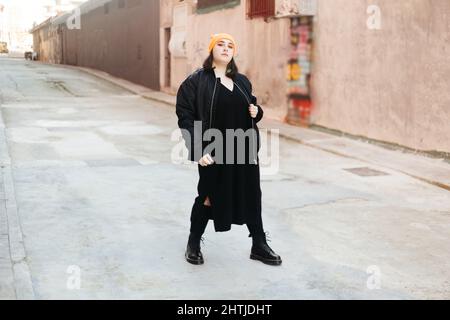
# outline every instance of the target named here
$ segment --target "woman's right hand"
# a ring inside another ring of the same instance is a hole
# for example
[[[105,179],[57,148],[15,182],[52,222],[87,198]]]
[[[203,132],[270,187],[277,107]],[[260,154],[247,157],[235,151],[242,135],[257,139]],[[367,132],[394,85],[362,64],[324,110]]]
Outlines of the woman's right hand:
[[[210,155],[209,153],[205,155],[199,160],[199,164],[202,166],[206,166],[210,165],[214,163],[214,161]]]

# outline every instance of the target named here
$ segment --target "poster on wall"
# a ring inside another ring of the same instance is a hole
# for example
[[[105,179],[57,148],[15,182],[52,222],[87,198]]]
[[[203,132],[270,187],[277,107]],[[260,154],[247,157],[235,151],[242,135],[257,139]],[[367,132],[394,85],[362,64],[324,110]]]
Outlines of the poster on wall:
[[[288,84],[288,112],[286,122],[304,125],[309,125],[312,106],[311,97],[311,84],[312,62],[313,30],[313,17],[309,16],[291,18],[291,47],[287,66],[288,66],[287,78]]]

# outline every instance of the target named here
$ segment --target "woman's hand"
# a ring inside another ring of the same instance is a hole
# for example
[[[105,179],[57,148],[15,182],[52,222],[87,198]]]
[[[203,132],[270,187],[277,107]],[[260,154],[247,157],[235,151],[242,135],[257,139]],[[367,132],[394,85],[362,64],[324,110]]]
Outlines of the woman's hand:
[[[258,111],[258,107],[253,104],[250,104],[249,109],[250,114],[252,118],[254,118],[257,116],[259,109]]]
[[[214,163],[214,161],[210,155],[209,153],[205,155],[199,160],[198,164],[199,163],[202,166],[206,166],[210,165]]]

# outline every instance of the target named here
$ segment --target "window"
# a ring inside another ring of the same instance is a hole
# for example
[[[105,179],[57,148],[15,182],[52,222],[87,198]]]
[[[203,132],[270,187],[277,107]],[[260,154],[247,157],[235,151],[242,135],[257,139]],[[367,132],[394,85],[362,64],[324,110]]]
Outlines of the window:
[[[104,6],[104,13],[107,14],[109,13],[109,3],[105,3]]]
[[[118,7],[119,9],[124,8],[125,8],[125,3],[126,5],[125,0],[118,0]]]
[[[249,18],[262,17],[266,18],[271,17],[275,15],[275,0],[247,0],[247,14]]]
[[[205,13],[220,9],[229,8],[235,7],[236,6],[240,4],[240,0],[198,0],[197,3],[197,13]]]
[[[199,9],[203,9],[208,7],[220,5],[225,4],[228,2],[232,2],[229,0],[198,0],[197,7]]]

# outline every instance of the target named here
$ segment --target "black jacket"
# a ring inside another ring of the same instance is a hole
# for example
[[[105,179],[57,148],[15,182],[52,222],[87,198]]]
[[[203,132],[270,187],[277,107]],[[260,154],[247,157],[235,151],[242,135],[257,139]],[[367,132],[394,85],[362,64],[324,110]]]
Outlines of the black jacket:
[[[182,135],[189,153],[188,160],[197,162],[203,155],[203,151],[206,145],[202,138],[204,132],[211,127],[211,125],[217,100],[216,88],[221,79],[216,77],[214,71],[201,68],[199,68],[187,77],[180,86],[177,93],[176,109],[176,113],[178,117],[178,125],[182,132]],[[238,72],[233,81],[239,92],[244,95],[248,102],[257,106],[258,110],[257,116],[251,120],[256,133],[257,150],[259,151],[260,147],[260,139],[259,130],[256,123],[260,121],[263,116],[263,109],[257,103],[257,98],[252,95],[252,84],[246,76]],[[197,123],[197,126],[193,125],[195,121],[202,121]],[[258,158],[256,154],[255,160]]]

